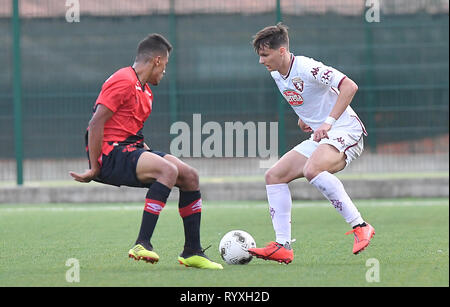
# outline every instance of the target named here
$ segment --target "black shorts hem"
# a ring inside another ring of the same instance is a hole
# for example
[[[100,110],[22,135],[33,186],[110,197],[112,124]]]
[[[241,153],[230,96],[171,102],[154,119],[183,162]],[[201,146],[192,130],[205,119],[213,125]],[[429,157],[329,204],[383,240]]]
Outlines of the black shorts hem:
[[[150,150],[146,150],[142,148],[132,148],[125,146],[115,146],[113,150],[107,155],[102,155],[102,161],[101,174],[93,181],[116,186],[121,186],[123,185],[133,187],[140,187],[149,188],[152,183],[143,183],[138,180],[136,173],[137,162],[142,153],[146,152],[150,152],[163,157],[167,154],[160,151]]]

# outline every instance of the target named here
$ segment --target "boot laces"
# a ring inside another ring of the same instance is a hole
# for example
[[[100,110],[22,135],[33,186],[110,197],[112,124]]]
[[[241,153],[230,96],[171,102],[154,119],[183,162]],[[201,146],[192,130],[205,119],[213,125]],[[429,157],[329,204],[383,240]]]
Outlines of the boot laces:
[[[203,253],[213,245],[210,244],[209,246],[201,250],[202,254]]]

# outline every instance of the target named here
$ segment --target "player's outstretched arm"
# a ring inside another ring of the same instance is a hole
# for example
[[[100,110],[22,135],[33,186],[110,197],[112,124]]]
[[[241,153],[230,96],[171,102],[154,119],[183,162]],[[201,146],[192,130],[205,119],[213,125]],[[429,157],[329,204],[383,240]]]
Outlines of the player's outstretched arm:
[[[87,170],[81,174],[73,172],[68,173],[77,181],[87,183],[94,179],[99,175],[100,171],[100,166],[98,162],[98,158],[101,154],[102,150],[103,136],[104,126],[105,122],[111,118],[113,114],[111,110],[104,106],[99,104],[92,118],[89,123],[88,141],[89,155],[89,159],[91,168]]]

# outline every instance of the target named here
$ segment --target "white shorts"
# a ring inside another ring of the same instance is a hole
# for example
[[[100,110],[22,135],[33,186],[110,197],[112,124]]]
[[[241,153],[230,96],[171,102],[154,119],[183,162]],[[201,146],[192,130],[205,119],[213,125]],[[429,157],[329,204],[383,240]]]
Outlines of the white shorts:
[[[309,158],[320,144],[330,144],[346,155],[346,165],[347,165],[362,154],[364,148],[363,141],[363,135],[367,135],[362,125],[356,125],[348,127],[339,127],[333,128],[327,133],[329,138],[325,138],[317,142],[313,140],[313,134],[311,138],[304,141],[293,148],[296,151],[308,158]]]

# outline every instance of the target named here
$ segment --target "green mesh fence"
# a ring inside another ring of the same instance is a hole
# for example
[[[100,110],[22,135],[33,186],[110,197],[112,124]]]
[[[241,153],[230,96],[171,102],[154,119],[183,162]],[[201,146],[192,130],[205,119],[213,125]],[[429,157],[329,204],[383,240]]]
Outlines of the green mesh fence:
[[[175,47],[165,78],[159,86],[152,88],[155,98],[153,112],[144,128],[145,140],[154,148],[168,152],[174,135],[169,134],[171,124],[179,120],[191,124],[194,112],[202,115],[202,122],[280,122],[280,152],[285,152],[309,136],[298,129],[296,115],[286,103],[281,104],[275,84],[258,60],[250,43],[253,35],[264,26],[275,24],[280,17],[290,29],[291,51],[295,54],[310,56],[342,71],[358,83],[360,89],[351,104],[364,122],[369,133],[365,146],[367,152],[375,154],[448,154],[449,102],[449,26],[448,1],[381,1],[379,22],[368,22],[365,17],[368,8],[363,0],[319,1],[280,1],[279,11],[276,0],[254,1],[169,1],[79,1],[80,22],[67,22],[65,1],[48,0],[42,1],[20,0],[20,18],[23,154],[25,160],[85,158],[83,135],[91,115],[92,107],[105,79],[118,69],[133,63],[137,43],[149,33],[158,32],[167,37]],[[14,161],[16,155],[14,145],[12,1],[2,0],[0,4],[0,139],[2,146],[0,161]],[[14,171],[3,168],[0,179],[7,180],[15,177]]]

